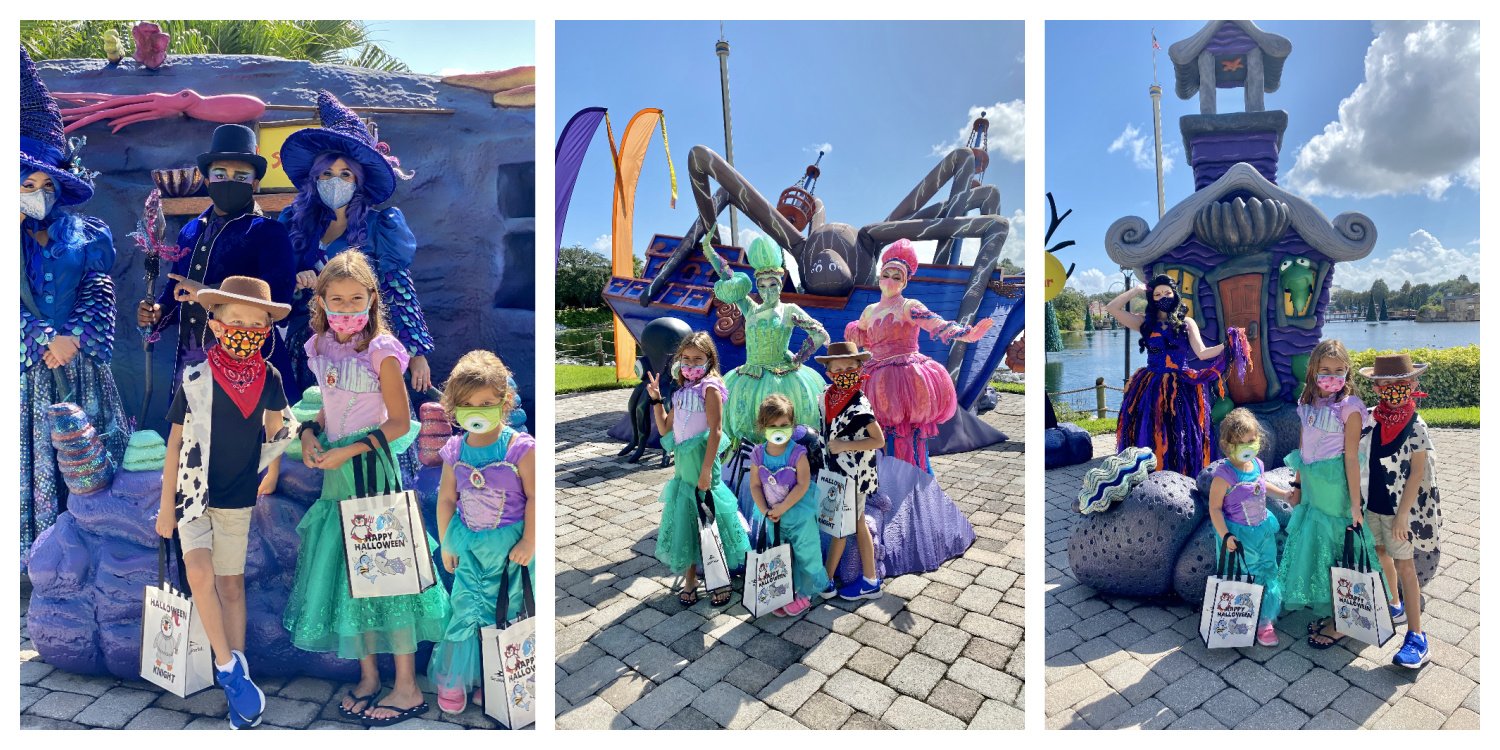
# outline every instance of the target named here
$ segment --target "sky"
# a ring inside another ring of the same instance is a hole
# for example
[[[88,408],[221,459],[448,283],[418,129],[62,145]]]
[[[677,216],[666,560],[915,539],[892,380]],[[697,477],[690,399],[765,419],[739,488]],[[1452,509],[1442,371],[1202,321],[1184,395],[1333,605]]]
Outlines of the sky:
[[[385,50],[407,64],[413,72],[440,75],[494,71],[518,66],[535,64],[534,23],[527,21],[369,21],[374,36]]]
[[[1404,281],[1437,283],[1462,273],[1479,280],[1479,24],[1432,22],[1257,22],[1261,29],[1285,36],[1293,43],[1278,91],[1266,93],[1266,108],[1286,110],[1289,121],[1281,152],[1279,184],[1308,199],[1331,219],[1341,212],[1358,211],[1372,218],[1378,240],[1369,258],[1339,265],[1335,282],[1341,287],[1364,292],[1377,277],[1398,289]],[[1105,231],[1116,219],[1135,214],[1157,224],[1151,104],[1148,89],[1152,79],[1151,36],[1153,25],[1161,48],[1156,57],[1162,87],[1162,121],[1167,209],[1192,193],[1192,173],[1184,160],[1178,118],[1198,112],[1197,97],[1182,101],[1175,96],[1168,46],[1195,33],[1204,22],[1155,22],[1048,22],[1046,26],[1046,184],[1062,211],[1074,209],[1052,240],[1075,239],[1079,245],[1060,251],[1059,260],[1078,267],[1068,284],[1089,293],[1121,288],[1119,270],[1102,248]],[[1219,112],[1243,110],[1241,89],[1219,90]]]
[[[1004,255],[1019,263],[1023,237],[1024,110],[1023,29],[1020,22],[735,22],[723,25],[731,47],[729,66],[736,167],[771,201],[800,178],[821,147],[825,152],[815,193],[825,202],[828,220],[859,226],[880,221],[963,136],[980,110],[989,111],[991,163],[985,179],[1001,190],[1001,213],[1013,220]],[[696,210],[685,171],[687,150],[700,143],[724,154],[718,58],[714,51],[721,29],[718,21],[688,22],[558,22],[556,36],[558,54],[556,127],[560,132],[574,112],[588,106],[607,106],[617,137],[635,111],[652,106],[663,109],[680,191],[676,210],[669,209],[670,183],[659,135],[648,152],[638,186],[633,242],[639,256],[653,234],[681,235],[691,226]],[[588,151],[570,206],[562,245],[579,245],[609,253],[613,171],[603,126]],[[740,215],[741,242],[753,227]]]

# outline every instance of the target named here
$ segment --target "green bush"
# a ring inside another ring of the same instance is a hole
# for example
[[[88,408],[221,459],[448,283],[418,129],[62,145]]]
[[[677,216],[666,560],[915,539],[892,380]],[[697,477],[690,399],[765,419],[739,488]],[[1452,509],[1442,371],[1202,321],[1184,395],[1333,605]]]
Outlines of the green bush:
[[[591,308],[580,308],[560,309],[556,311],[556,322],[566,328],[583,328],[607,324],[612,320],[612,311],[607,307],[593,307]]]
[[[1408,353],[1414,363],[1427,363],[1429,367],[1419,380],[1419,389],[1429,395],[1418,402],[1418,409],[1478,406],[1480,402],[1480,348],[1477,344],[1444,349],[1423,348],[1406,350],[1368,350],[1350,353],[1356,372],[1361,368],[1372,366],[1377,354]],[[1369,379],[1355,375],[1351,379],[1362,399],[1373,408],[1377,401]]]

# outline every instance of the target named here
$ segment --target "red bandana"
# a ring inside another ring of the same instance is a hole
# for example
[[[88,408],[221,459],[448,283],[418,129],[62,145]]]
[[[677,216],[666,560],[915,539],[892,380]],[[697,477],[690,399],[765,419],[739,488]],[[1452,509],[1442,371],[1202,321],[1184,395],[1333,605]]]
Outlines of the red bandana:
[[[1414,416],[1417,398],[1425,397],[1429,394],[1418,391],[1413,391],[1410,398],[1402,405],[1398,407],[1394,407],[1383,401],[1378,403],[1372,413],[1373,418],[1379,423],[1379,431],[1380,441],[1382,445],[1389,443],[1400,435],[1402,431]]]
[[[863,385],[868,378],[868,374],[862,374],[859,381],[859,385],[854,388],[843,389],[830,385],[824,392],[824,410],[826,422],[831,425],[836,416],[843,411],[860,391]]]
[[[249,418],[260,402],[266,379],[266,362],[258,352],[245,359],[238,359],[229,354],[219,344],[214,344],[206,352],[208,364],[215,380],[230,397],[245,418]]]

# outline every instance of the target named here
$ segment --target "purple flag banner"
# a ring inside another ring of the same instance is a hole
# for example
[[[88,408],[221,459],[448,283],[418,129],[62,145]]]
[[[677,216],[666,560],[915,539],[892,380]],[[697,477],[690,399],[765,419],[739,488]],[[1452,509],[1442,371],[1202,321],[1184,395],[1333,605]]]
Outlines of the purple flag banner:
[[[555,160],[556,164],[556,232],[555,263],[560,251],[567,211],[584,156],[600,122],[605,118],[606,109],[601,107],[588,107],[579,111],[572,116],[564,128],[557,141]]]

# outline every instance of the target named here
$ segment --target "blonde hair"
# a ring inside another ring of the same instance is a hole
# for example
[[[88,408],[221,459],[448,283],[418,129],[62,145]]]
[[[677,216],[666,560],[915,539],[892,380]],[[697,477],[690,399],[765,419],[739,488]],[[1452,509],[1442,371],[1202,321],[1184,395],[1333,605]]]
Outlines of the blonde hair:
[[[1261,439],[1265,433],[1260,424],[1252,412],[1245,408],[1241,407],[1232,410],[1225,416],[1218,426],[1219,438],[1219,445],[1221,452],[1227,455],[1232,445],[1247,443],[1257,439]]]
[[[707,372],[704,377],[719,377],[719,360],[716,348],[710,335],[703,331],[693,331],[679,345],[673,356],[674,362],[681,357],[683,352],[688,349],[696,349],[703,352],[707,359]],[[674,371],[674,378],[678,386],[684,385],[685,380],[680,374]]]
[[[796,421],[794,404],[785,395],[778,393],[772,393],[763,400],[759,407],[756,419],[756,429],[764,430],[773,422],[783,417],[795,425]]]
[[[1355,392],[1352,384],[1353,368],[1352,360],[1344,345],[1337,339],[1328,339],[1319,342],[1310,353],[1307,363],[1303,389],[1299,398],[1300,404],[1309,404],[1319,396],[1320,391],[1316,383],[1318,369],[1322,360],[1326,358],[1332,358],[1343,364],[1346,370],[1346,382],[1334,396],[1337,400]]]
[[[327,313],[323,301],[327,288],[334,281],[347,279],[362,285],[370,296],[369,317],[365,328],[359,334],[356,351],[364,351],[375,337],[388,332],[385,321],[384,309],[375,275],[362,251],[351,249],[340,253],[328,262],[318,276],[313,288],[314,298],[309,304],[311,328],[315,334],[322,334],[328,331]]]
[[[500,394],[504,411],[507,417],[515,405],[515,395],[509,385],[511,371],[496,354],[484,350],[473,350],[462,356],[455,365],[444,386],[441,403],[446,414],[452,419],[457,408],[464,406],[464,402],[483,389],[491,389]]]

